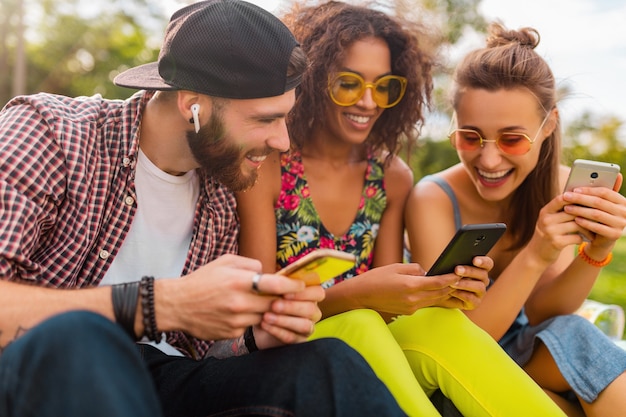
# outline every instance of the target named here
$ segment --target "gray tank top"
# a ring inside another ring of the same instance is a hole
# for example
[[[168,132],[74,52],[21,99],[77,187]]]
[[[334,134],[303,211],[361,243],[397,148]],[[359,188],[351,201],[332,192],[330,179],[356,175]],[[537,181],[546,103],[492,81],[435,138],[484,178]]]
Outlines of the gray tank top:
[[[434,182],[446,193],[450,200],[453,208],[455,227],[457,230],[461,228],[462,225],[461,220],[461,216],[458,201],[450,185],[442,178],[438,176],[434,175],[428,175],[424,177],[418,182],[427,181]]]

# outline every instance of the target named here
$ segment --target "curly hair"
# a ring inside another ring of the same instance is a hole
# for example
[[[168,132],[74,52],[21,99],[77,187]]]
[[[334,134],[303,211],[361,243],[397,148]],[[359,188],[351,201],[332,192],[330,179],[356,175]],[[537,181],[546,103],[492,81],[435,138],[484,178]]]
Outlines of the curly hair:
[[[435,63],[434,48],[429,47],[425,29],[417,23],[411,23],[377,10],[335,1],[331,1],[317,6],[301,7],[297,4],[283,17],[283,21],[292,31],[309,59],[309,65],[296,92],[296,102],[288,118],[289,133],[294,147],[301,147],[313,128],[323,126],[325,122],[325,109],[332,104],[326,87],[329,75],[339,68],[348,48],[357,41],[369,37],[381,38],[388,46],[391,54],[391,74],[407,77],[408,82],[405,95],[398,105],[384,110],[365,142],[374,151],[387,150],[390,156],[399,150],[401,136],[411,140],[415,140],[424,121],[424,111],[429,107],[433,85],[431,72]]]
[[[498,22],[490,24],[486,47],[475,50],[466,55],[455,70],[452,104],[457,110],[459,100],[467,89],[482,89],[488,91],[522,89],[530,92],[538,101],[538,112],[542,119],[550,111],[556,107],[557,95],[554,76],[546,61],[534,50],[541,40],[539,34],[534,28],[522,28],[518,30],[508,30]],[[510,249],[520,249],[532,238],[540,209],[558,193],[561,138],[559,117],[557,112],[556,126],[550,136],[542,144],[538,164],[514,193],[510,205],[508,224],[510,231],[516,240]]]

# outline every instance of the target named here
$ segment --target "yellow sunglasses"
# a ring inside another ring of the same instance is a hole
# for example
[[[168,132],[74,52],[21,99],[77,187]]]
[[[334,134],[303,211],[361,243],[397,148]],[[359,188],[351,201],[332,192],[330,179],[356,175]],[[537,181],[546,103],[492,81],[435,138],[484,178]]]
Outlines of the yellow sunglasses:
[[[356,104],[363,96],[367,88],[372,88],[372,100],[381,108],[389,108],[398,104],[403,97],[406,89],[407,81],[405,77],[394,75],[387,75],[380,78],[373,83],[368,83],[358,74],[351,72],[340,72],[330,77],[328,86],[330,98],[337,105],[346,107]]]

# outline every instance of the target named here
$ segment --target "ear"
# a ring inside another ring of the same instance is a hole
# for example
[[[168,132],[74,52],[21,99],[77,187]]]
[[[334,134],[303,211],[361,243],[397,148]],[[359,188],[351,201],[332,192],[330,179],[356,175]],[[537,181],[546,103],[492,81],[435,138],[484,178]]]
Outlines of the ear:
[[[545,138],[551,135],[558,127],[559,113],[558,109],[555,106],[550,112],[548,119],[542,128],[543,132],[542,136]]]
[[[211,108],[208,97],[189,91],[182,90],[178,91],[177,100],[177,106],[178,110],[187,123],[193,124],[196,132],[199,130],[202,124],[202,120],[206,120]]]

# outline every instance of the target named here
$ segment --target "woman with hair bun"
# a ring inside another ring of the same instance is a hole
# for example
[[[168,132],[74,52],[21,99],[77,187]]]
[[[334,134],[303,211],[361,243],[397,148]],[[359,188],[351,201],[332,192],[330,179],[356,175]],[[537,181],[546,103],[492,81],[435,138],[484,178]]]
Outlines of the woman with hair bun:
[[[626,226],[626,199],[617,192],[622,184],[621,173],[612,189],[604,187],[582,187],[563,193],[570,169],[560,164],[561,136],[554,75],[547,64],[534,50],[539,41],[539,33],[531,28],[509,30],[497,23],[491,25],[486,47],[471,51],[456,68],[452,99],[454,114],[450,141],[457,151],[461,163],[419,181],[409,196],[405,216],[413,260],[428,269],[460,225],[470,223],[505,222],[508,226],[506,233],[489,254],[496,264],[490,273],[492,283],[481,304],[465,314],[500,343],[509,355],[571,416],[622,416],[626,414],[626,353],[588,321],[574,314],[588,295],[602,267],[610,262],[612,249]]]

